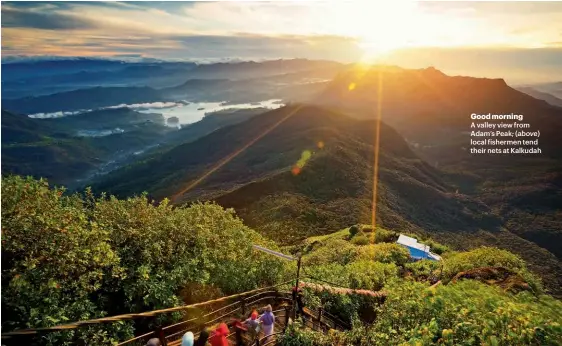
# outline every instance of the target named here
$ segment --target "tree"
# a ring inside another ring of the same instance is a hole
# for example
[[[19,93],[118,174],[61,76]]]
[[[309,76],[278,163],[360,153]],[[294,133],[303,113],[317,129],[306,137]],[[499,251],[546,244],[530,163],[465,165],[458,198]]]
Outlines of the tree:
[[[110,235],[107,230],[88,220],[83,208],[81,199],[77,196],[63,196],[64,189],[49,189],[47,181],[12,176],[2,179],[2,287],[3,329],[10,330],[18,328],[45,327],[67,322],[105,316],[104,305],[94,301],[90,298],[111,280],[122,278],[124,273],[117,256],[110,245]],[[58,344],[69,343],[75,332],[54,335],[47,343]],[[117,330],[114,336],[131,336],[131,328],[125,324],[121,330]],[[104,334],[100,329],[79,337],[91,339]],[[101,338],[110,343],[111,338]]]

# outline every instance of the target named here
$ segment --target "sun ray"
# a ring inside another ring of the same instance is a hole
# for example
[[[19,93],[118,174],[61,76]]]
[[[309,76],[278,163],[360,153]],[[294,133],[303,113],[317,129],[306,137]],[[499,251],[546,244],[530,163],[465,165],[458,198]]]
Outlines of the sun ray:
[[[375,127],[374,159],[373,178],[373,189],[372,202],[371,223],[372,227],[371,238],[371,243],[375,243],[376,223],[376,211],[377,205],[378,183],[379,154],[380,146],[380,129],[382,113],[382,101],[383,83],[383,79],[384,67],[380,67],[378,71],[378,81],[377,104]]]
[[[198,185],[204,180],[228,163],[255,143],[276,128],[281,124],[291,117],[300,110],[304,106],[301,104],[299,104],[285,116],[277,122],[268,128],[263,132],[259,135],[247,143],[241,148],[231,153],[222,159],[215,165],[201,176],[192,182],[175,194],[170,198],[172,202],[178,202],[179,198],[186,193]]]

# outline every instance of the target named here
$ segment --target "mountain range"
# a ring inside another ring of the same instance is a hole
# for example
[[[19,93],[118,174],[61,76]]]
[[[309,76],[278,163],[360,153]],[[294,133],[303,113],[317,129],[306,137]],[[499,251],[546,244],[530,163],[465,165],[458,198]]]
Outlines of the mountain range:
[[[156,136],[162,145],[137,158],[130,159],[122,167],[84,182],[98,192],[103,191],[125,197],[146,191],[155,200],[171,197],[178,206],[198,200],[212,200],[226,207],[233,207],[246,223],[267,236],[285,244],[296,244],[308,236],[329,233],[354,223],[371,223],[376,159],[376,222],[388,229],[430,235],[439,241],[460,249],[486,244],[505,248],[522,255],[543,278],[552,292],[560,293],[562,285],[562,254],[558,246],[562,240],[562,150],[558,135],[562,127],[562,109],[510,87],[502,80],[445,75],[434,68],[411,70],[388,66],[367,67],[295,60],[290,62],[223,64],[191,66],[185,82],[163,87],[99,87],[25,98],[4,100],[2,118],[2,154],[10,159],[1,161],[4,171],[50,177],[49,172],[63,170],[66,164],[74,171],[90,169],[96,164],[75,159],[69,148],[82,148],[89,158],[115,155],[117,143],[128,143],[118,136],[136,137],[148,117],[155,123],[146,128],[151,137],[134,148],[156,143]],[[30,119],[18,113],[54,112],[96,108],[140,102],[193,101],[255,102],[274,97],[281,98],[289,105],[276,110],[240,111],[205,117],[202,121],[173,132],[158,121],[159,115],[141,114],[127,108],[97,110],[56,119]],[[523,113],[525,121],[541,131],[540,144],[543,154],[535,156],[478,156],[469,154],[470,113]],[[79,139],[69,133],[70,129],[84,128],[98,123],[131,128],[127,132],[94,139]],[[68,160],[56,166],[46,164],[61,161],[54,153]],[[47,149],[50,154],[38,154]]]

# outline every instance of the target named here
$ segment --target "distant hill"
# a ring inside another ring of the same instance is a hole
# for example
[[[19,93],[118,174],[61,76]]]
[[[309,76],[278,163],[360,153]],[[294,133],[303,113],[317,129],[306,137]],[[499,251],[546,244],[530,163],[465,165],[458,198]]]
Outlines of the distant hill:
[[[282,59],[278,60],[273,60],[257,62],[251,61],[228,63],[200,64],[189,72],[190,78],[214,78],[243,79],[258,78],[268,76],[299,72],[308,70],[327,69],[333,69],[342,67],[344,65],[333,61],[321,60],[295,59]]]
[[[562,227],[560,211],[562,207],[562,143],[559,138],[562,127],[562,109],[509,87],[503,80],[455,76],[448,76],[433,68],[414,70],[380,66],[367,69],[352,68],[339,74],[317,99],[317,103],[339,108],[357,117],[374,118],[380,106],[383,121],[390,124],[405,137],[414,151],[431,165],[446,173],[446,181],[459,189],[459,193],[468,195],[485,203],[501,218],[503,227],[510,232],[502,235],[516,234],[526,240],[534,242],[561,259],[562,253],[557,245],[562,241]],[[491,113],[507,114],[512,113],[524,114],[524,122],[531,123],[532,129],[541,131],[539,145],[543,154],[532,156],[497,155],[473,155],[468,152],[469,143],[470,117],[472,113],[484,114]],[[526,258],[541,257],[526,243],[520,243],[520,251],[532,251]]]
[[[165,99],[158,90],[147,87],[95,87],[93,88],[81,89],[42,96],[21,98],[17,99],[2,99],[2,108],[16,112],[29,114],[40,113],[46,113],[62,111],[69,111],[88,110],[122,104],[143,103],[161,101]]]
[[[470,129],[470,113],[488,113],[505,114],[516,113],[525,115],[525,121],[540,129],[544,150],[553,155],[560,155],[556,145],[550,145],[558,141],[558,128],[562,128],[562,110],[510,87],[501,79],[492,79],[455,76],[448,76],[433,68],[411,70],[395,67],[376,66],[369,68],[354,67],[340,73],[317,99],[317,103],[337,107],[360,117],[374,117],[380,106],[383,120],[393,126],[408,140],[425,145],[441,144],[459,136]],[[465,134],[464,138],[468,143],[468,138]]]
[[[521,85],[517,87],[530,87],[541,92],[547,93],[552,95],[560,99],[562,99],[562,82],[555,82],[551,83],[543,83],[527,85]]]
[[[545,92],[542,92],[531,87],[517,87],[516,89],[529,95],[534,97],[535,98],[543,100],[554,106],[562,107],[562,99],[561,99],[550,94]]]
[[[31,119],[24,115],[16,114],[2,110],[2,174],[12,173],[22,175],[29,175],[48,178],[54,183],[65,183],[84,172],[92,169],[101,162],[100,157],[102,153],[91,146],[87,138],[74,138],[54,131],[51,127],[47,126],[39,120]]]
[[[160,139],[169,129],[163,126],[163,117],[158,114],[145,114],[126,109],[112,109],[53,119],[32,119],[25,115],[2,110],[2,172],[46,178],[53,183],[69,185],[76,179],[83,177],[101,165],[116,158],[124,152],[145,147]],[[79,130],[88,130],[95,133],[107,129],[112,129],[119,126],[126,132],[96,137],[79,137]]]
[[[55,130],[38,120],[36,119],[32,119],[25,115],[12,113],[2,110],[2,114],[1,125],[2,129],[1,136],[2,144],[19,143],[32,142],[41,140],[43,136],[47,136]]]
[[[319,92],[318,85],[310,84],[325,81],[333,77],[346,66],[336,62],[299,59],[256,62],[222,63],[204,64],[161,62],[128,63],[126,62],[80,59],[74,60],[39,61],[4,64],[2,102],[4,109],[21,113],[46,113],[62,111],[74,111],[127,104],[187,100],[194,102],[220,102],[243,103],[256,102],[276,98],[296,100],[304,100]]]

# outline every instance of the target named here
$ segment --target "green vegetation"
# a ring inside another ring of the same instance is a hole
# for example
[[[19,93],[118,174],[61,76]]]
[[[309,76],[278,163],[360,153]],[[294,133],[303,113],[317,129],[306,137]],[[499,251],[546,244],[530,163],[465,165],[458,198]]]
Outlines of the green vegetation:
[[[376,323],[359,326],[348,332],[335,332],[325,335],[295,327],[291,328],[282,342],[282,346],[297,345],[409,345],[495,345],[510,346],[519,345],[554,346],[562,343],[562,327],[560,323],[562,316],[562,303],[549,296],[536,297],[526,292],[514,295],[502,291],[495,287],[488,286],[478,282],[465,281],[452,285],[441,286],[430,290],[426,284],[400,280],[387,285],[388,297],[383,305],[374,309],[378,312]]]
[[[430,275],[440,276],[441,262],[425,260],[416,262],[407,262],[397,254],[396,244],[380,243],[374,245],[346,247],[346,253],[351,253],[345,263],[334,263],[330,253],[343,245],[345,233],[340,231],[333,237],[315,238],[313,249],[305,255],[304,260],[314,259],[314,265],[305,267],[305,274],[329,282],[333,285],[354,288],[385,291],[389,294],[385,300],[356,295],[339,295],[327,291],[317,292],[305,287],[305,296],[308,306],[314,308],[322,305],[327,312],[353,324],[353,329],[345,332],[332,331],[327,334],[302,329],[298,322],[290,328],[281,342],[282,346],[303,345],[446,345],[559,345],[562,341],[562,302],[544,294],[540,289],[540,281],[529,272],[525,263],[521,258],[507,251],[495,248],[485,247],[466,252],[444,252],[443,284],[431,287],[427,280]],[[450,280],[459,273],[489,267],[499,267],[509,269],[513,280],[521,273],[531,288],[515,294],[501,287],[496,280],[483,282],[468,279]],[[439,248],[441,244],[433,243],[434,247]]]
[[[46,182],[15,176],[2,177],[2,284],[3,330],[51,326],[67,322],[130,312],[139,312],[196,302],[276,283],[287,277],[287,263],[253,250],[250,244],[260,244],[277,250],[277,245],[246,226],[230,211],[211,203],[195,203],[188,207],[174,208],[165,200],[156,205],[144,195],[123,200],[103,195],[97,199],[88,188],[83,194],[66,195],[62,188],[50,188]],[[303,279],[333,286],[387,292],[386,298],[357,295],[337,294],[329,290],[317,291],[305,286],[305,302],[311,309],[320,308],[353,326],[352,330],[323,334],[301,329],[297,321],[282,340],[282,345],[542,345],[558,345],[562,340],[562,302],[544,294],[540,279],[530,272],[525,262],[515,254],[496,248],[484,247],[465,252],[455,252],[429,239],[422,240],[443,253],[443,262],[428,261],[410,262],[407,250],[394,243],[397,233],[380,228],[374,231],[367,226],[358,225],[354,238],[348,228],[328,235],[306,239],[303,251]],[[166,325],[183,318],[181,312],[161,316],[147,323],[123,322],[48,334],[40,343],[48,345],[67,345],[79,343],[112,344],[159,325]],[[429,277],[441,278],[443,284],[430,287]],[[367,245],[356,239],[368,239]]]
[[[349,230],[350,237],[355,237],[358,233],[362,231],[358,225],[354,225],[350,227]]]
[[[381,243],[368,246],[361,247],[359,251],[359,257],[363,259],[368,259],[384,263],[395,263],[399,265],[404,265],[410,260],[410,256],[408,250],[402,246],[394,243]]]
[[[364,235],[359,235],[361,236],[356,236],[352,238],[351,242],[355,245],[367,245],[371,242],[370,241],[368,237]]]
[[[195,204],[187,208],[173,208],[165,201],[155,206],[144,196],[123,200],[102,197],[97,199],[87,190],[83,197],[77,194],[67,196],[60,188],[50,189],[45,181],[11,176],[2,178],[2,286],[3,332],[20,328],[53,326],[61,323],[129,312],[139,312],[185,304],[180,299],[181,290],[191,284],[201,284],[202,300],[206,291],[218,290],[222,294],[229,294],[279,282],[284,265],[276,259],[252,250],[252,243],[275,248],[275,244],[266,241],[258,234],[244,225],[232,212],[214,204]],[[107,345],[131,336],[135,327],[130,323],[118,323],[109,325],[50,334],[45,343],[51,345],[68,345],[82,342]],[[171,322],[182,316],[176,315],[162,317],[157,323]]]

